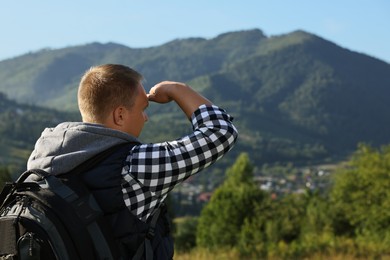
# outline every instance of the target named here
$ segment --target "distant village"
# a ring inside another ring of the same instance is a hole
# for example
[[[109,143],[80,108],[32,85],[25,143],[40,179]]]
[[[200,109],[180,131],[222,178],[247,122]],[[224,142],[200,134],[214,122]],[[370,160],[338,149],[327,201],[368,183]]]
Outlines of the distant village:
[[[255,170],[254,177],[255,182],[261,190],[270,193],[272,199],[276,199],[284,194],[303,193],[309,190],[312,191],[325,192],[331,183],[331,176],[336,166],[334,165],[322,165],[318,166],[306,167],[298,168],[294,168],[294,170],[284,174],[280,174],[280,170],[275,170],[275,174],[272,174],[272,168],[267,170],[261,169]],[[175,215],[179,216],[192,215],[198,215],[203,206],[209,201],[213,193],[214,188],[197,181],[195,176],[183,182],[183,184],[175,188],[171,194],[171,199],[174,203]]]

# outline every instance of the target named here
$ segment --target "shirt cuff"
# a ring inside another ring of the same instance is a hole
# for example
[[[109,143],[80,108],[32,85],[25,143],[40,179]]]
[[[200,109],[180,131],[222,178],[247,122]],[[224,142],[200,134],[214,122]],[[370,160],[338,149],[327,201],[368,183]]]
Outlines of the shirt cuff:
[[[227,114],[225,110],[215,105],[207,105],[203,104],[196,110],[194,112],[191,116],[191,122],[194,128],[194,129],[205,122],[205,121],[216,120],[223,120],[231,122],[233,121],[233,117],[228,114]]]

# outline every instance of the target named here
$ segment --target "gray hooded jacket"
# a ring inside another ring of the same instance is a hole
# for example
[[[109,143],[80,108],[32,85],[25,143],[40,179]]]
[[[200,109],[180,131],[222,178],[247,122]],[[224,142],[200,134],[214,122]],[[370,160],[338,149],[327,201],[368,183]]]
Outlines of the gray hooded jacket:
[[[30,156],[27,165],[28,170],[38,168],[53,174],[58,174],[68,172],[80,164],[97,154],[115,145],[128,142],[139,142],[136,138],[122,132],[105,127],[102,125],[77,122],[64,122],[53,128],[47,128],[42,132],[41,136],[36,142],[34,150]]]
[[[35,148],[28,161],[28,169],[33,169],[38,168],[54,174],[66,173],[85,161],[113,146],[123,143],[139,142],[137,139],[125,133],[105,127],[101,125],[76,122],[68,122],[60,124],[54,128],[48,128],[43,131],[41,136],[36,143]],[[121,187],[114,189],[110,186],[106,189],[91,190],[105,214],[105,218],[112,226],[112,233],[115,240],[115,244],[119,245],[121,254],[126,259],[130,259],[137,251],[142,244],[148,231],[148,225],[130,213],[123,200],[121,194]],[[169,226],[165,218],[167,213],[163,213],[157,221],[155,236],[151,243],[150,250],[152,250],[157,259],[172,259],[173,255],[173,241],[169,232]],[[105,179],[101,178],[97,183],[102,187],[101,183],[105,183]],[[93,178],[89,175],[86,179],[89,184]],[[110,181],[115,181],[115,177],[108,177]]]

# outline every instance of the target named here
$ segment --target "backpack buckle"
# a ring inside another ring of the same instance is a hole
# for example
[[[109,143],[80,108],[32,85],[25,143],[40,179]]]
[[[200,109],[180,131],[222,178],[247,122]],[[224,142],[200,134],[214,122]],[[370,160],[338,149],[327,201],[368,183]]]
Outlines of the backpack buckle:
[[[150,240],[152,240],[155,236],[155,229],[154,227],[150,227],[147,234],[146,233],[146,238]]]

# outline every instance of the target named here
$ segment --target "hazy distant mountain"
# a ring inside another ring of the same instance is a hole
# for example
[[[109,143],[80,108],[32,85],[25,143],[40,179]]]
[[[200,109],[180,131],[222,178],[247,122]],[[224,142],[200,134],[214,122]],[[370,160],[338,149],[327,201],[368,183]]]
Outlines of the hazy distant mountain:
[[[107,63],[122,63],[137,69],[145,76],[147,89],[161,80],[175,80],[187,82],[233,114],[241,134],[239,144],[232,156],[243,151],[249,152],[256,163],[279,161],[307,162],[345,155],[356,148],[357,142],[368,142],[376,145],[390,143],[390,65],[380,60],[342,48],[315,35],[300,31],[268,38],[259,30],[249,30],[222,34],[212,39],[192,38],[175,40],[156,47],[135,49],[113,43],[103,44],[98,43],[53,50],[48,49],[0,62],[0,91],[19,102],[42,105],[59,109],[76,110],[76,99],[77,85],[82,73],[92,65]],[[153,105],[150,110],[151,122],[142,137],[147,141],[175,137],[187,130],[183,117],[173,106],[166,106],[158,111]]]

